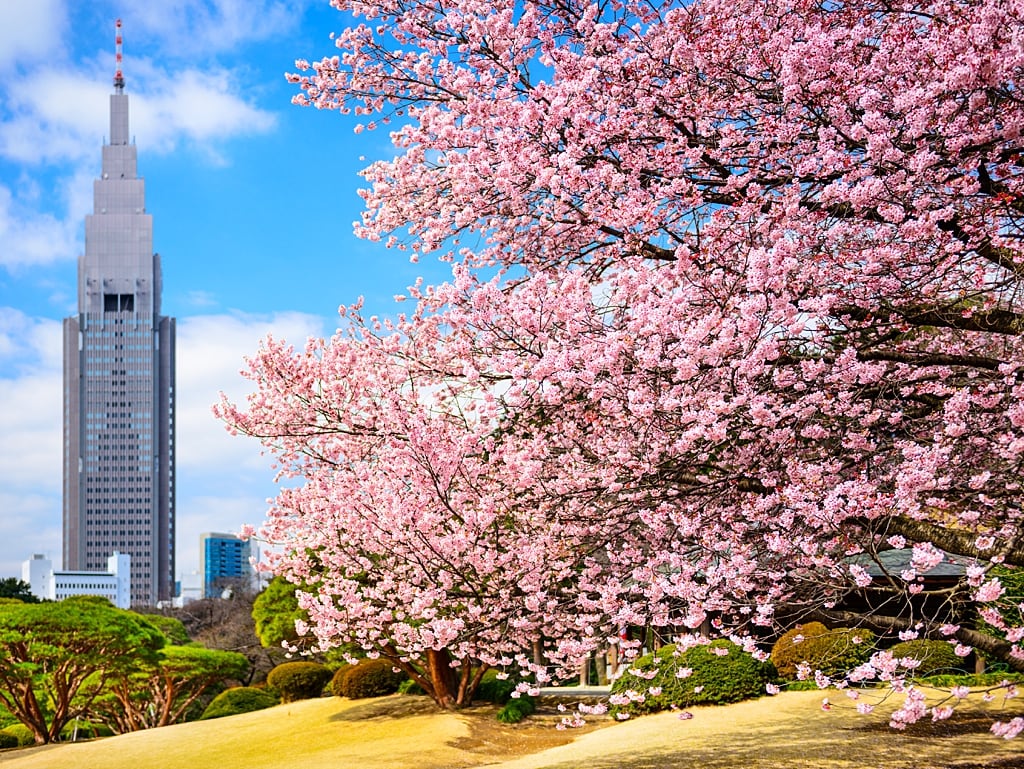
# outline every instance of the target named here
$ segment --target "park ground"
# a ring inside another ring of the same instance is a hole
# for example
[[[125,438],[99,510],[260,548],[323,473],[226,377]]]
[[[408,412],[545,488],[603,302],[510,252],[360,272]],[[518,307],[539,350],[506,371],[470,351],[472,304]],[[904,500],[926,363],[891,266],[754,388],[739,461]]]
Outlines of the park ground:
[[[1024,704],[1012,699],[1005,708],[976,701],[948,721],[919,723],[900,733],[889,728],[883,715],[860,716],[832,691],[833,708],[823,712],[821,692],[803,691],[721,707],[694,708],[690,719],[671,712],[615,723],[606,717],[595,719],[581,730],[557,730],[560,715],[550,705],[519,725],[503,725],[494,718],[494,707],[475,708],[457,713],[438,713],[426,698],[402,695],[363,701],[328,698],[281,705],[265,711],[209,721],[194,722],[85,743],[50,746],[0,753],[1,769],[194,769],[199,766],[217,769],[455,769],[486,767],[490,769],[731,769],[748,768],[799,769],[1012,769],[1024,766],[1024,737],[1006,741],[989,734],[991,721],[1024,714]],[[883,702],[876,713],[892,708]]]

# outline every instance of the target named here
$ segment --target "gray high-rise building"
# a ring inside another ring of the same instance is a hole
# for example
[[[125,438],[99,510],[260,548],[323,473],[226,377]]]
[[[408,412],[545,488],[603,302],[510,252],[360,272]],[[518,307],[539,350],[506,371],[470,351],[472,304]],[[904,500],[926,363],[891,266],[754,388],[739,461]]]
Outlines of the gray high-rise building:
[[[137,175],[137,153],[129,133],[129,105],[120,66],[120,22],[117,24],[117,68],[110,103],[110,139],[102,149],[102,175],[94,183],[94,210],[85,220],[85,252],[78,265],[78,315],[64,320],[64,459],[63,566],[66,570],[104,570],[112,551],[131,554],[131,604],[151,605],[174,597],[174,425],[175,319],[161,315],[161,260],[152,247],[152,218],[145,210],[144,180]]]

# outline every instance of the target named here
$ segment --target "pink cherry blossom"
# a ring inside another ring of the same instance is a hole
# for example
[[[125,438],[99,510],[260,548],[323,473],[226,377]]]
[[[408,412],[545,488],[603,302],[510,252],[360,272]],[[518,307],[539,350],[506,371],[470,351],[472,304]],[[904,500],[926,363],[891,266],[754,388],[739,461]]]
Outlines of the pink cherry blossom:
[[[827,624],[948,639],[962,657],[975,648],[1018,671],[1024,619],[1010,611],[991,565],[1023,566],[1020,478],[1024,459],[1023,222],[1024,6],[999,0],[946,0],[904,4],[697,0],[691,3],[536,4],[530,0],[441,0],[433,4],[337,0],[339,31],[327,56],[296,61],[295,103],[359,115],[367,131],[390,122],[394,151],[364,170],[359,236],[413,261],[436,257],[452,267],[450,281],[393,287],[405,313],[367,319],[358,303],[344,310],[335,337],[293,346],[270,335],[244,365],[253,393],[237,405],[224,397],[214,410],[233,432],[258,438],[273,457],[281,487],[258,534],[272,545],[271,569],[304,587],[300,599],[319,648],[355,645],[402,666],[443,708],[465,705],[488,667],[514,668],[540,682],[614,646],[628,667],[643,652],[636,628],[707,644],[707,635],[755,640],[778,632],[794,614]],[[848,676],[884,682],[906,700],[891,721],[899,729],[925,714],[908,671],[880,653]],[[953,601],[930,601],[931,573],[941,569],[985,616],[1004,618],[998,631],[954,623]]]
[[[1024,731],[1024,718],[1017,717],[1007,722],[994,722],[991,728],[992,733],[1006,739],[1012,739]]]

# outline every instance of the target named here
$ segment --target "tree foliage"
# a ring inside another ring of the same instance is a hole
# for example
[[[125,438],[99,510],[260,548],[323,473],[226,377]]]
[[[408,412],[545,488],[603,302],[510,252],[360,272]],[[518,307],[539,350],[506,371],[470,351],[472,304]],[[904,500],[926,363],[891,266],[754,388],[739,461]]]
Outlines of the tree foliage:
[[[299,597],[321,647],[352,640],[401,664],[445,707],[463,703],[485,667],[517,665],[547,674],[525,651],[539,644],[550,661],[568,664],[630,624],[759,632],[785,617],[949,641],[1022,670],[1024,623],[991,607],[1004,590],[992,564],[1024,565],[1020,485],[1024,439],[1022,100],[1023,27],[1020,6],[998,0],[944,0],[928,3],[722,2],[600,3],[339,1],[336,6],[363,19],[337,36],[338,55],[298,66],[299,103],[367,115],[369,129],[392,121],[398,157],[366,168],[366,211],[356,233],[419,257],[435,253],[454,263],[449,284],[409,287],[414,309],[389,324],[349,310],[341,333],[298,350],[269,337],[248,365],[258,391],[243,408],[222,402],[218,412],[235,430],[261,437],[300,486],[282,489],[263,534],[284,548],[275,568],[311,590]],[[858,675],[892,679],[891,659],[880,653]],[[971,605],[1000,632],[989,633],[962,619]],[[949,585],[925,579],[938,566],[960,568]],[[908,566],[892,572],[882,552],[905,549]]]
[[[8,577],[0,579],[0,598],[9,599],[15,599],[27,603],[39,603],[39,598],[32,593],[30,584],[20,579],[12,577]]]
[[[108,601],[72,598],[58,603],[7,605],[0,607],[0,704],[32,731],[36,742],[41,744],[56,740],[67,722],[85,714],[92,701],[93,694],[79,695],[87,681],[101,685],[118,676],[130,675],[155,659],[165,640],[161,633],[137,614],[115,608]]]
[[[680,648],[671,644],[635,660],[612,685],[610,700],[613,712],[645,713],[704,704],[727,704],[764,696],[769,685],[774,685],[777,675],[772,662],[756,660],[731,641],[720,639],[706,645],[698,644],[689,648]]]
[[[99,690],[91,699],[90,714],[109,725],[117,734],[173,724],[185,720],[200,698],[224,684],[244,680],[250,671],[249,660],[240,653],[193,646],[164,646],[157,660],[146,666],[95,682]]]
[[[870,631],[843,628],[831,629],[818,622],[810,622],[791,629],[778,638],[772,646],[770,658],[780,676],[785,679],[796,680],[800,679],[799,670],[804,669],[804,678],[812,672],[841,676],[869,659],[873,650],[874,638]]]
[[[254,598],[252,613],[256,634],[264,647],[281,647],[283,643],[294,647],[309,639],[300,637],[296,629],[296,621],[308,622],[308,614],[299,607],[296,592],[300,588],[277,575],[271,580],[263,591]]]
[[[161,614],[151,614],[147,613],[142,615],[145,619],[157,628],[165,637],[167,643],[171,645],[182,646],[192,643],[185,625],[180,620],[173,617]]]

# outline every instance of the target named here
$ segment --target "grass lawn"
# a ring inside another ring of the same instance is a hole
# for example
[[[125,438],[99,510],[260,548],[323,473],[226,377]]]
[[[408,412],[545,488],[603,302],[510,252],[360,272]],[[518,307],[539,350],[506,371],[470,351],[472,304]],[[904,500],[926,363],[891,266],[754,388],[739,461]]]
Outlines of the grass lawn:
[[[694,708],[692,720],[681,720],[676,713],[663,713],[617,724],[604,719],[581,731],[556,731],[557,715],[551,714],[509,727],[494,720],[495,708],[480,708],[453,714],[435,712],[425,698],[398,695],[364,702],[327,698],[283,705],[251,714],[161,728],[92,742],[0,752],[1,769],[459,769],[486,766],[490,769],[614,769],[744,769],[751,767],[826,769],[883,767],[887,769],[1007,769],[1024,766],[1024,737],[1007,742],[988,733],[995,708],[978,702],[958,713],[950,721],[921,723],[901,733],[889,729],[883,716],[858,716],[840,694],[828,693],[837,706],[828,712],[821,711],[822,692],[787,692],[778,696],[724,707]],[[1024,706],[1011,700],[1012,710],[1001,710],[1003,718],[1024,714]]]

